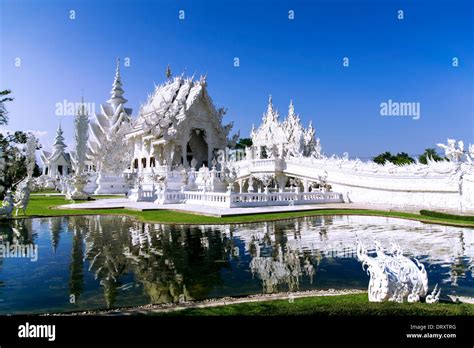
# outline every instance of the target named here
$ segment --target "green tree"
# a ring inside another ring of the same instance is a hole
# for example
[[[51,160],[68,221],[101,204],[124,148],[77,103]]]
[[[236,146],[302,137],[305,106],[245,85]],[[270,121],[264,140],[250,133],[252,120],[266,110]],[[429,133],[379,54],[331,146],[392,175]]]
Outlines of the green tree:
[[[428,148],[426,149],[425,149],[424,153],[419,156],[418,158],[419,162],[423,164],[427,164],[427,159],[430,158],[436,162],[445,160],[443,158],[437,154],[436,149],[432,148]]]
[[[6,188],[11,189],[27,175],[26,164],[26,157],[25,150],[23,145],[27,143],[28,136],[25,132],[17,131],[12,134],[7,133],[5,134],[0,133],[0,148],[5,161],[5,166],[3,170],[3,178],[0,176],[0,184]],[[13,98],[7,96],[12,92],[9,90],[0,91],[0,125],[8,125],[8,113],[4,104],[8,101],[13,101]],[[35,162],[35,166],[33,176],[40,176],[40,171],[38,166]]]
[[[415,161],[415,160],[406,153],[405,152],[397,153],[396,155],[392,155],[389,151],[380,154],[373,158],[373,161],[378,164],[384,165],[387,161],[398,165],[405,165],[416,162]]]
[[[400,152],[402,153],[399,153],[395,156],[394,157],[391,162],[398,165],[405,165],[416,162],[415,161],[415,160],[406,153],[404,152]]]
[[[0,125],[6,125],[8,122],[8,113],[5,107],[5,102],[9,101],[13,101],[13,98],[7,96],[11,93],[11,90],[6,90],[0,91]]]
[[[378,164],[384,165],[386,161],[392,162],[393,155],[389,152],[388,151],[383,153],[382,153],[373,158],[373,161]]]
[[[25,144],[27,140],[27,134],[17,130],[14,134],[7,134],[5,135],[0,133],[0,148],[2,149],[5,162],[4,175],[3,182],[0,183],[7,188],[12,188],[27,175],[25,160],[26,158],[24,150],[21,145]]]
[[[235,149],[244,149],[245,147],[249,147],[253,145],[252,140],[251,138],[240,138],[235,147],[237,148]]]

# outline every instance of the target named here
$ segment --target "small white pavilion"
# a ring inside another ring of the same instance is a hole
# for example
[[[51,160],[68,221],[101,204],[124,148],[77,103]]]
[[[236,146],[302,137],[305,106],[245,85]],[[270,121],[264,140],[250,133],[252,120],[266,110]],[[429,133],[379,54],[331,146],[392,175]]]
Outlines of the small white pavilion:
[[[67,146],[64,142],[63,131],[60,124],[57,130],[55,140],[53,146],[53,152],[42,151],[40,156],[43,163],[43,174],[52,178],[56,178],[61,176],[65,176],[72,173],[71,158],[69,153],[65,152]]]

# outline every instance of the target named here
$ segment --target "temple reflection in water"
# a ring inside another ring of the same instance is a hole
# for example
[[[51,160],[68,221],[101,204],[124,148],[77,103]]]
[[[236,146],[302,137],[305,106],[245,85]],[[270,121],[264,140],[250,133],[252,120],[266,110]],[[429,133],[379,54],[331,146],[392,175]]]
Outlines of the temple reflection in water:
[[[474,256],[474,230],[470,229],[436,225],[428,225],[412,221],[381,217],[341,216],[310,217],[283,221],[236,225],[172,225],[141,223],[126,217],[109,216],[67,217],[16,220],[11,224],[0,224],[1,243],[20,244],[35,243],[39,244],[39,257],[36,263],[0,258],[0,298],[22,294],[29,271],[37,276],[52,277],[30,289],[31,295],[43,296],[46,303],[50,300],[60,310],[68,310],[68,306],[60,304],[59,297],[74,295],[77,308],[98,308],[151,303],[179,302],[217,297],[305,290],[316,288],[366,288],[368,278],[355,259],[356,238],[368,245],[374,245],[375,238],[386,246],[392,241],[399,243],[405,254],[416,257],[427,266],[430,282],[439,282],[446,293],[459,292],[474,296],[472,272]],[[2,301],[0,311],[12,311],[14,306]],[[7,268],[9,262],[17,262],[19,269]],[[18,274],[17,280],[4,276],[13,273],[12,269]],[[59,289],[53,293],[41,288],[47,287]]]

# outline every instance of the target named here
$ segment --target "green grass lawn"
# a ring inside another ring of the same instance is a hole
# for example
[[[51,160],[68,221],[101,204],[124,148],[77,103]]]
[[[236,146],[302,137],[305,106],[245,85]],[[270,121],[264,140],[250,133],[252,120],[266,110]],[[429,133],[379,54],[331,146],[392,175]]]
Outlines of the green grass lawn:
[[[53,189],[43,189],[45,190],[40,190],[32,192],[31,194],[35,195],[36,194],[49,194],[53,193],[55,194],[60,193],[57,190]]]
[[[152,314],[170,316],[286,316],[309,315],[340,315],[345,316],[350,315],[355,316],[364,315],[427,316],[432,315],[439,316],[474,315],[474,305],[459,303],[440,303],[436,304],[416,303],[396,303],[390,302],[378,303],[368,302],[367,293],[346,295],[310,297],[295,299],[292,304],[287,300],[279,300],[245,303],[203,308],[192,308],[166,313],[150,313]]]
[[[217,224],[240,223],[257,222],[279,220],[306,216],[329,215],[361,215],[395,217],[416,220],[429,223],[437,223],[458,226],[474,227],[474,221],[467,221],[456,219],[451,219],[446,217],[424,216],[413,213],[371,210],[331,209],[294,212],[271,213],[248,215],[242,215],[227,217],[212,217],[168,210],[146,211],[136,211],[124,209],[77,210],[66,210],[52,209],[53,207],[70,203],[62,196],[31,196],[30,202],[27,211],[27,216],[32,217],[57,216],[68,215],[90,215],[105,214],[126,215],[134,217],[141,221],[167,223],[194,224]],[[97,199],[108,198],[115,198],[118,196],[98,196]]]

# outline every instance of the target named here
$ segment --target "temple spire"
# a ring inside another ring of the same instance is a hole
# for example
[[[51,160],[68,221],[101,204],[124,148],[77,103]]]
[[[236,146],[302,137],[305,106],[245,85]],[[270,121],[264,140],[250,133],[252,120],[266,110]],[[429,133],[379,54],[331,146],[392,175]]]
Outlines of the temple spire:
[[[87,110],[85,109],[84,96],[84,92],[82,88],[81,93],[81,106],[79,112],[78,110],[78,115],[87,115]]]
[[[56,135],[55,140],[53,144],[53,152],[54,154],[62,152],[64,152],[64,151],[67,146],[64,142],[65,138],[63,136],[63,131],[61,127],[61,123],[60,122],[56,133]]]
[[[268,114],[273,113],[273,108],[272,97],[270,93],[268,101],[268,105],[267,112]]]
[[[289,111],[288,115],[291,116],[295,116],[295,111],[293,101],[294,100],[290,99],[289,110]]]
[[[274,110],[273,106],[272,97],[273,96],[269,95],[267,111],[264,115],[263,120],[265,122],[276,122],[278,119],[278,113]]]
[[[167,78],[170,79],[172,76],[172,72],[170,68],[170,67],[169,63],[167,66],[166,73],[165,73]]]
[[[117,106],[121,104],[124,104],[128,101],[123,97],[124,91],[122,88],[122,85],[120,73],[120,60],[117,56],[116,65],[116,69],[114,81],[112,85],[111,96],[111,97],[107,102],[110,104]]]

